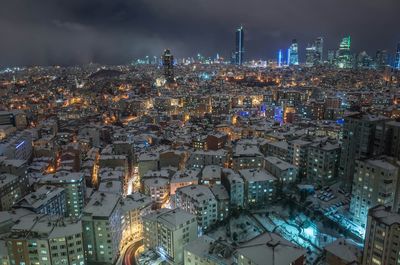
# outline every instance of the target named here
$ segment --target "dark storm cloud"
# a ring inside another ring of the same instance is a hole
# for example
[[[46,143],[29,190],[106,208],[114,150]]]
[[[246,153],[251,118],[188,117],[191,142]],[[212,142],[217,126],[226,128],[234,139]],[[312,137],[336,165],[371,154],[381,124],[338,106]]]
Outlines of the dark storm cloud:
[[[325,50],[336,48],[341,37],[348,34],[352,35],[354,51],[366,50],[372,54],[378,49],[387,49],[392,51],[400,38],[398,27],[398,13],[400,9],[400,1],[395,0],[230,0],[61,0],[0,0],[0,66],[14,65],[51,64],[77,64],[95,62],[114,64],[127,62],[136,57],[159,55],[163,49],[168,47],[178,56],[192,56],[199,52],[208,56],[218,53],[228,56],[234,47],[234,30],[239,24],[245,27],[245,45],[247,58],[273,58],[278,48],[287,48],[292,38],[298,39],[302,49],[317,36],[325,36]]]

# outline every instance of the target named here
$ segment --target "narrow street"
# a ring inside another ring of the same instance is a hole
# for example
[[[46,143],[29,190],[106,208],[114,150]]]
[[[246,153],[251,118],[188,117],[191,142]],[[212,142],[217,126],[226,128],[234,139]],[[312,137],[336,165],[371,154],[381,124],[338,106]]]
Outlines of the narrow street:
[[[122,264],[125,265],[136,265],[135,254],[138,248],[142,246],[143,244],[142,240],[141,240],[139,241],[138,241],[129,246],[124,254],[124,256]]]

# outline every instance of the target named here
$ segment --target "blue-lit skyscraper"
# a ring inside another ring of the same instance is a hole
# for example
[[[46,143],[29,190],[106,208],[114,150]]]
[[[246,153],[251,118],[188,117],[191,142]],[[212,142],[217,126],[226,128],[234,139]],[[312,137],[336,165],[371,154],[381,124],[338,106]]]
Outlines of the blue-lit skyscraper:
[[[288,56],[289,65],[297,65],[299,64],[298,49],[298,44],[296,39],[293,39],[289,49]]]
[[[278,67],[281,67],[282,65],[282,50],[279,50],[278,53],[278,57],[277,64],[278,62]]]
[[[242,65],[243,61],[244,49],[244,30],[242,26],[236,30],[236,42],[235,59],[235,63],[238,65]]]
[[[395,57],[395,63],[394,68],[398,70],[400,70],[400,43],[398,43],[397,48],[397,49]]]

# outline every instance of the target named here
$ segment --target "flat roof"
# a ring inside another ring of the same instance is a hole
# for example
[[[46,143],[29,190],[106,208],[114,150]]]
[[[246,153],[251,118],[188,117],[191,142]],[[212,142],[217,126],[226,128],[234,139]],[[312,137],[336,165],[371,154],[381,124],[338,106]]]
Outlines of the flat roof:
[[[277,180],[276,178],[267,171],[263,169],[241,169],[243,170],[239,170],[239,172],[246,181],[251,182],[258,181],[256,182],[263,181],[273,181]]]
[[[296,166],[281,159],[277,157],[271,156],[267,156],[265,159],[265,160],[274,165],[280,169],[282,170],[286,170],[290,168],[297,168]]]

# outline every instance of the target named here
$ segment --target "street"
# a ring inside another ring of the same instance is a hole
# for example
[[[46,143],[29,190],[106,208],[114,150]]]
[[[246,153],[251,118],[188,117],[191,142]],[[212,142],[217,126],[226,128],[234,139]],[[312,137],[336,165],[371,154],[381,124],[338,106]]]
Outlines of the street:
[[[125,265],[136,265],[135,254],[138,248],[142,246],[143,244],[142,240],[141,240],[139,241],[138,241],[129,246],[124,254],[124,256],[122,264]]]

